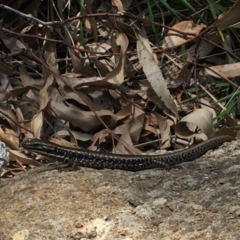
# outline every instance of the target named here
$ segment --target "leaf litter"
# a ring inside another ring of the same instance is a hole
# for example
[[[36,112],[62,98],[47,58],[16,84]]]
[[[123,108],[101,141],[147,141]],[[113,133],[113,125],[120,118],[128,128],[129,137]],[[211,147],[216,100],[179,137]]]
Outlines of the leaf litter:
[[[217,133],[213,123],[223,123],[233,128],[237,123],[232,120],[231,111],[226,111],[230,100],[223,98],[227,90],[222,87],[218,92],[212,88],[216,93],[216,98],[203,89],[218,85],[220,77],[222,84],[235,85],[227,78],[239,76],[239,72],[235,71],[239,63],[223,63],[218,65],[214,61],[207,67],[207,61],[212,51],[220,46],[216,28],[210,32],[212,26],[227,28],[236,23],[236,19],[229,13],[239,7],[239,0],[226,15],[210,25],[188,21],[180,21],[171,27],[162,23],[154,22],[147,17],[139,17],[146,4],[141,1],[138,6],[132,0],[127,4],[123,1],[118,0],[107,3],[96,4],[96,1],[87,1],[80,8],[76,1],[58,1],[57,6],[46,7],[45,1],[31,6],[27,16],[21,12],[21,2],[14,13],[11,11],[12,5],[8,9],[4,8],[0,33],[2,41],[0,68],[1,72],[1,102],[0,109],[1,123],[0,140],[6,142],[10,152],[10,164],[3,170],[3,177],[11,177],[27,168],[39,166],[46,159],[38,158],[32,159],[18,150],[22,139],[34,137],[52,141],[65,146],[78,146],[91,150],[130,154],[141,154],[146,151],[151,152],[157,149],[167,149],[172,146],[172,140],[179,138],[188,140],[199,139],[204,140]],[[161,40],[157,41],[152,36],[153,23],[159,31],[165,30]],[[9,22],[8,16],[17,17],[18,21]],[[220,111],[222,115],[219,121],[213,121]],[[225,129],[223,134],[232,134],[232,130]],[[229,26],[222,20],[228,18]],[[48,10],[54,14],[49,18]],[[41,8],[41,13],[35,14]]]

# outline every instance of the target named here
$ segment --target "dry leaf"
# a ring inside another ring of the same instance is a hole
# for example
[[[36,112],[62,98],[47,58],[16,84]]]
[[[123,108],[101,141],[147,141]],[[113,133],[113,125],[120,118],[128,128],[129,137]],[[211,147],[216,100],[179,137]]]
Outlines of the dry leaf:
[[[240,70],[239,72],[240,67],[240,63],[239,62],[235,63],[222,65],[212,66],[208,68],[205,68],[205,73],[218,78],[222,77],[225,78],[231,78],[235,77],[240,76]],[[214,71],[211,71],[212,70]],[[219,74],[216,74],[217,73]]]
[[[39,106],[39,111],[41,111],[47,106],[50,99],[49,93],[48,91],[49,89],[52,85],[54,79],[52,73],[46,80],[44,85],[40,91],[39,92],[39,102],[40,108]]]
[[[145,112],[140,109],[140,108],[132,106],[133,109],[132,110],[133,114],[132,119],[130,122],[129,131],[130,137],[131,135],[131,140],[136,143],[137,142],[139,141],[140,135],[142,131],[144,123],[145,113]]]
[[[229,27],[231,27],[231,25],[235,24],[239,22],[240,22],[240,14],[239,16],[240,8],[240,0],[237,0],[231,8],[218,20],[214,23],[215,26],[223,30]]]
[[[24,154],[16,150],[9,150],[9,159],[12,161],[16,161],[16,160],[20,162],[22,164],[30,165],[34,166],[38,167],[36,166],[41,166],[41,163],[37,162],[39,161],[34,160],[31,158],[26,157]]]
[[[152,89],[157,95],[159,99],[159,103],[161,102],[160,101],[164,103],[164,107],[169,111],[167,112],[173,113],[178,118],[178,114],[176,105],[173,100],[167,87],[166,81],[165,80],[158,66],[154,60],[154,59],[151,48],[144,29],[143,28],[138,36],[137,47],[137,49],[139,60],[143,68],[143,70],[152,88]]]
[[[42,111],[41,111],[37,113],[33,118],[31,122],[31,130],[33,133],[35,138],[40,138],[41,134],[41,132],[43,124],[44,118],[43,120],[43,115]]]
[[[103,78],[103,81],[108,81],[109,83],[113,83],[118,85],[122,83],[124,80],[124,72],[125,56],[128,45],[128,40],[125,34],[122,33],[118,35],[117,38],[116,42],[121,46],[120,55],[119,61],[117,65],[107,76]],[[113,42],[113,39],[112,40]]]
[[[154,113],[155,117],[156,115],[157,120],[161,135],[161,140],[162,146],[161,144],[160,149],[165,149],[169,147],[170,147],[171,143],[171,137],[170,139],[171,133],[171,128],[170,128],[173,124],[173,122],[169,120],[166,119],[166,117],[164,117],[157,113]]]
[[[129,132],[129,125],[127,124],[123,125],[123,126],[120,139],[117,144],[115,148],[113,148],[113,153],[122,154],[137,154],[135,155],[141,154],[141,151],[135,148],[133,145]]]
[[[194,137],[201,138],[199,139],[206,140],[208,136],[212,135],[214,131],[212,123],[212,113],[206,109],[198,109],[184,117],[175,125],[175,129],[176,135],[182,138],[186,139],[190,139]],[[202,132],[196,132],[196,130],[200,130]]]
[[[176,46],[179,46],[183,44],[188,40],[194,37],[195,36],[189,35],[185,39],[184,35],[173,30],[169,30],[169,31],[163,41],[162,47],[163,49],[168,48],[172,48]],[[176,24],[171,28],[177,30],[184,33],[190,33],[198,35],[201,30],[207,26],[203,24],[196,24],[192,21],[183,21],[181,22]]]
[[[100,126],[102,124],[95,114],[92,112],[83,111],[79,109],[65,106],[65,104],[56,102],[57,101],[51,100],[53,101],[50,101],[49,107],[54,111],[59,118],[70,122],[73,126],[78,127],[87,132],[91,130],[96,127]],[[115,115],[111,112],[107,110],[102,110],[100,111],[96,111],[96,114],[101,118],[102,118],[105,123],[110,127],[114,126],[116,124],[116,120]]]
[[[99,148],[95,145],[98,145],[106,141],[107,136],[108,138],[109,132],[105,129],[104,129],[100,131],[95,134],[94,133],[93,140],[93,141],[91,145],[88,149],[92,151],[95,151]]]
[[[3,74],[10,75],[13,71],[13,69],[12,69],[1,61],[0,62],[0,73]]]

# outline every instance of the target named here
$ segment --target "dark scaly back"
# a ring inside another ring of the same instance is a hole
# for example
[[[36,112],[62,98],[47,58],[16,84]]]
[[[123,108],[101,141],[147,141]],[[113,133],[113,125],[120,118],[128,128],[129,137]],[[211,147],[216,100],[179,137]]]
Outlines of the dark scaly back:
[[[155,162],[161,164],[162,161],[167,162],[169,166],[171,166],[185,162],[190,161],[192,161],[198,158],[199,158],[207,152],[207,151],[215,149],[222,145],[225,142],[230,142],[234,140],[235,140],[235,138],[231,136],[225,135],[221,136],[218,136],[210,139],[206,141],[200,143],[188,149],[171,153],[170,154],[158,155],[160,159]]]
[[[145,169],[154,168],[168,168],[171,166],[196,159],[200,157],[208,151],[212,149],[215,149],[224,143],[234,140],[234,138],[230,136],[225,135],[210,139],[194,146],[188,149],[171,153],[158,155],[133,155],[119,154],[103,153],[60,146],[50,142],[45,142],[37,139],[33,139],[25,142],[21,145],[25,148],[29,150],[45,156],[53,158],[57,160],[69,163],[77,167],[77,166],[95,168],[99,169],[104,168],[117,169],[133,171],[137,171]]]

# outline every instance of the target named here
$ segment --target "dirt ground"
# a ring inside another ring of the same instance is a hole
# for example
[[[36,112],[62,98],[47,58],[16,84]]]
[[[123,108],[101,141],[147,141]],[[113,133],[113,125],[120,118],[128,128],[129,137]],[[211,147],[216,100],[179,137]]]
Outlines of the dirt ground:
[[[169,171],[155,169],[138,172],[128,172],[117,170],[106,170],[82,169],[72,172],[60,172],[56,170],[39,173],[36,169],[23,173],[12,179],[2,179],[0,186],[0,206],[1,210],[0,219],[0,239],[28,240],[61,240],[90,239],[103,240],[124,239],[129,240],[142,239],[146,240],[191,239],[240,239],[239,225],[240,221],[240,209],[239,205],[240,191],[240,142],[235,141],[223,145],[220,149],[209,152],[204,156],[196,161],[182,164],[180,169],[175,168]]]

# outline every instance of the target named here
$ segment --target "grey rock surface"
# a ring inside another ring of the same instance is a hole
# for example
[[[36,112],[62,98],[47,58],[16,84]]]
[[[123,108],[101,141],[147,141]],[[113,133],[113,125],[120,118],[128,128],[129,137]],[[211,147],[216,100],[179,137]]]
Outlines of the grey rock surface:
[[[224,144],[220,149],[210,152],[197,161],[181,164],[181,169],[175,168],[169,171],[161,170],[148,170],[140,172],[132,172],[105,170],[83,169],[73,172],[60,172],[56,170],[39,173],[37,168],[21,174],[12,179],[3,179],[0,186],[0,206],[1,210],[0,221],[0,239],[6,240],[11,239],[48,240],[92,239],[103,240],[124,239],[128,240],[139,239],[147,240],[190,239],[240,239],[240,209],[239,205],[240,191],[240,179],[239,142],[236,141]]]
[[[1,175],[3,166],[7,165],[9,161],[9,153],[7,151],[6,146],[4,142],[0,141],[0,177]]]

